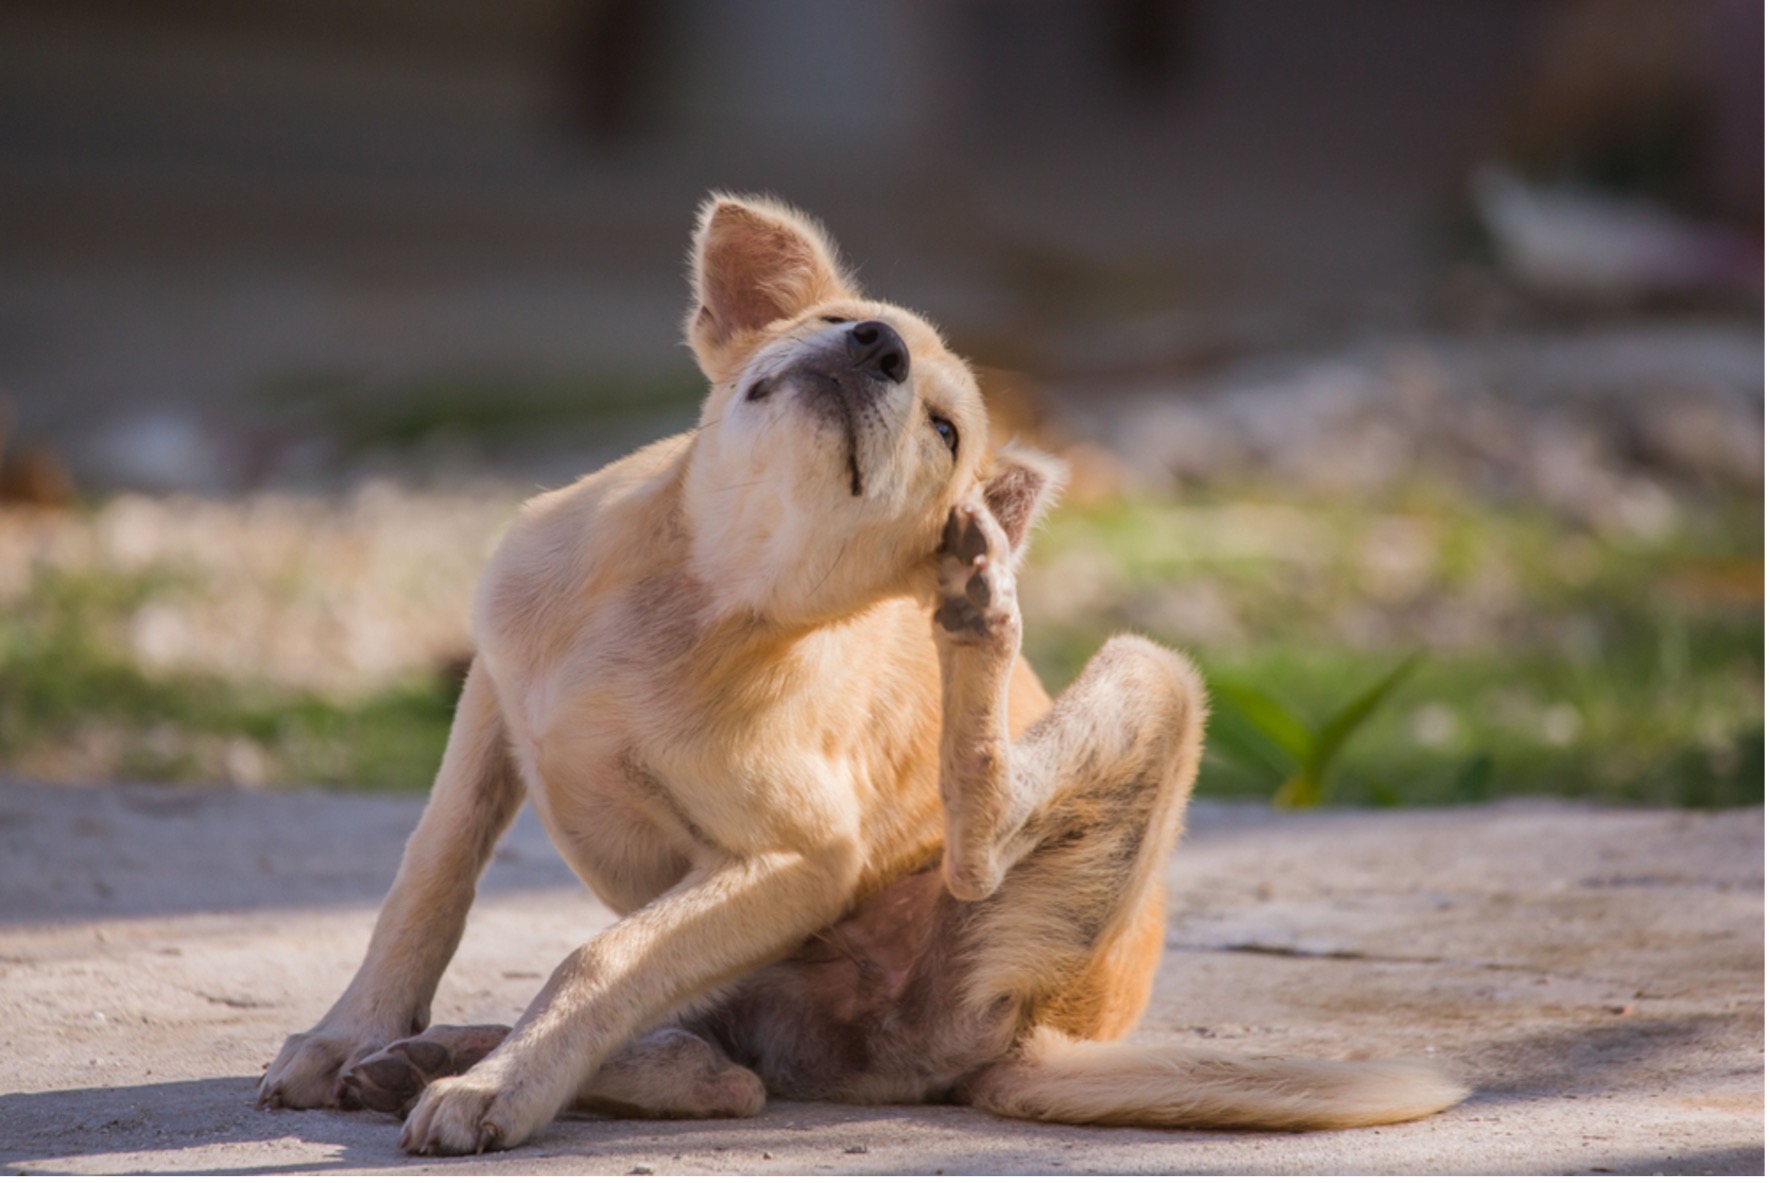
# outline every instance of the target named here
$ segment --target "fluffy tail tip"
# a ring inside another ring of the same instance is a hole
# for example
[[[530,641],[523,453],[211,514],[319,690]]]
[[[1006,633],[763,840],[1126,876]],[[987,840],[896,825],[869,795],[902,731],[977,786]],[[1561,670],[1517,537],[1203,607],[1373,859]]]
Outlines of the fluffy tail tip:
[[[1040,1032],[1023,1048],[1022,1059],[997,1066],[974,1083],[970,1091],[972,1103],[1004,1115],[1047,1121],[1165,1128],[1296,1130],[1340,1129],[1409,1121],[1441,1111],[1468,1097],[1470,1089],[1434,1066],[1416,1061],[1330,1061],[1205,1054],[1181,1047],[1071,1041],[1052,1032]]]

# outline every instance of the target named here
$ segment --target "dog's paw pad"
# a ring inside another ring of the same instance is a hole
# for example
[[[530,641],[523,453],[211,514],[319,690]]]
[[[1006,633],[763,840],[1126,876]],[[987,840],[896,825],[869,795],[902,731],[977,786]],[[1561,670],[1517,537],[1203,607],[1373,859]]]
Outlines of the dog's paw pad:
[[[948,517],[939,554],[939,602],[935,616],[937,625],[954,639],[988,639],[1008,630],[1016,609],[1010,547],[1005,533],[986,508],[969,502],[956,507]]]
[[[383,1113],[404,1114],[428,1083],[428,1075],[409,1059],[391,1051],[383,1051],[357,1064],[346,1075],[342,1083],[345,1094],[359,1107]]]
[[[962,564],[971,565],[977,558],[986,556],[991,549],[991,542],[984,523],[993,521],[986,508],[973,503],[967,503],[952,509],[944,530],[941,549],[942,555],[957,560]]]
[[[450,1049],[439,1043],[419,1036],[400,1041],[390,1046],[383,1054],[396,1053],[425,1075],[433,1077],[451,1074],[462,1070],[453,1066],[453,1057]]]
[[[346,1108],[364,1108],[383,1113],[406,1114],[425,1087],[432,1081],[464,1073],[491,1052],[508,1033],[509,1028],[501,1025],[463,1027],[438,1025],[416,1035],[395,1041],[352,1066],[339,1083],[339,1104]]]

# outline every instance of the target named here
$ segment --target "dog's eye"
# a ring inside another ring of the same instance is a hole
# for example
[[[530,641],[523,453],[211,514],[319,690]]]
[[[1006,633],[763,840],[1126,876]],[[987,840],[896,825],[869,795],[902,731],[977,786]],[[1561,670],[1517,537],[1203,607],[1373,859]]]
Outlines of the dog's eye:
[[[843,324],[852,323],[852,318],[837,316],[824,316],[820,318],[824,323],[831,324]]]
[[[931,424],[936,432],[942,439],[956,458],[959,441],[957,429],[950,420],[938,415],[931,415]]]

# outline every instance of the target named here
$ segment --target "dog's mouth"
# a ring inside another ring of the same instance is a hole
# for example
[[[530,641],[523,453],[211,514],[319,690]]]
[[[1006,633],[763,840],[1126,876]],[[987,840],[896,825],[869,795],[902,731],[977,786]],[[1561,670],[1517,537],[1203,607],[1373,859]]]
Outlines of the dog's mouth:
[[[864,490],[858,460],[857,449],[852,427],[847,434],[847,466],[849,471],[851,496],[859,498]]]
[[[857,499],[864,494],[865,484],[861,461],[860,432],[867,427],[885,427],[877,403],[877,392],[872,381],[862,376],[836,373],[815,365],[801,365],[775,376],[758,380],[745,390],[745,401],[762,401],[788,384],[796,390],[802,403],[815,419],[836,429],[840,435],[850,494]]]
[[[841,423],[846,465],[849,477],[851,496],[858,499],[863,493],[863,483],[859,460],[858,436],[853,409],[843,400],[839,400],[842,408]]]

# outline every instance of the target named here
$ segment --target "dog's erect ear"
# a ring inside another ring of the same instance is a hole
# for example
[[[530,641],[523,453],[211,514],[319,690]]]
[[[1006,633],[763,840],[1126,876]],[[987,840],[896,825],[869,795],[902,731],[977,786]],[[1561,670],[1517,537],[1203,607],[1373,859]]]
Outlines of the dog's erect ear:
[[[812,219],[781,204],[765,199],[715,195],[702,204],[692,250],[693,301],[687,318],[687,338],[703,369],[715,382],[724,377],[734,359],[731,350],[748,335],[779,319],[792,316],[813,304],[852,294],[850,283],[826,234]]]
[[[1011,444],[998,450],[985,469],[982,492],[986,504],[1007,535],[1016,559],[1022,556],[1033,528],[1061,493],[1068,470],[1062,461],[1045,453]]]

